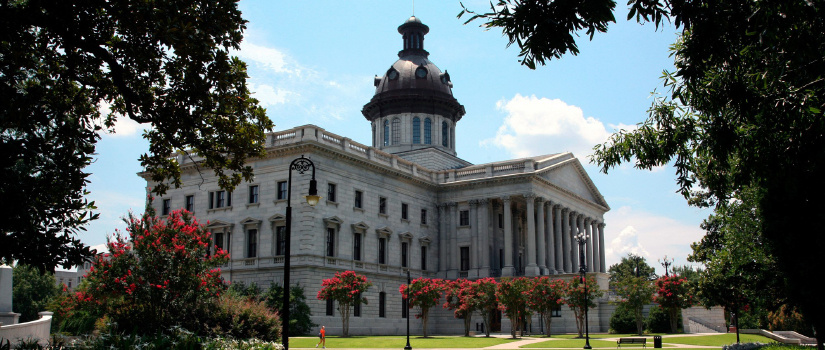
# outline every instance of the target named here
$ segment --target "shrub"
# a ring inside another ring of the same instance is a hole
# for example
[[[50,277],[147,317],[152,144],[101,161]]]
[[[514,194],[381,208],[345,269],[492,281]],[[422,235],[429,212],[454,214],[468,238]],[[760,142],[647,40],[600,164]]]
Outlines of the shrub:
[[[55,278],[53,274],[46,272],[41,272],[37,269],[24,264],[17,264],[13,269],[13,311],[21,314],[19,322],[26,322],[40,319],[38,313],[46,310],[51,299],[57,295],[59,290],[55,282]]]
[[[658,306],[652,306],[646,321],[646,327],[650,333],[671,333],[670,316],[667,311]],[[677,329],[682,328],[681,309],[677,314]]]
[[[221,336],[226,336],[243,339],[255,338],[267,341],[279,341],[281,336],[281,320],[277,313],[270,310],[263,302],[257,301],[227,293],[221,296],[214,309],[207,315],[210,334]]]
[[[306,298],[303,287],[299,285],[295,285],[290,288],[290,319],[289,330],[292,335],[306,335],[310,333],[311,329],[318,326],[311,319],[311,309],[306,303]],[[270,309],[274,311],[281,311],[283,300],[283,288],[279,285],[272,283],[269,288],[263,295],[263,300]]]
[[[610,333],[618,333],[622,334],[629,333],[636,333],[637,331],[635,312],[632,307],[625,303],[619,303],[611,317],[609,323]]]

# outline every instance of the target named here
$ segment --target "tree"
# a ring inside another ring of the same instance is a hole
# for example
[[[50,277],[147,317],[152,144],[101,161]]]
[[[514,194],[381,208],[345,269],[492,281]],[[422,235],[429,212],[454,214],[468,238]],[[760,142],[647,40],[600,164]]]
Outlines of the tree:
[[[412,280],[410,284],[402,284],[399,289],[403,298],[407,300],[407,306],[409,310],[415,307],[419,308],[420,313],[416,315],[416,318],[421,318],[423,327],[423,336],[427,338],[427,326],[430,308],[438,304],[441,298],[445,288],[444,281],[437,279],[430,279],[421,277]]]
[[[670,321],[670,329],[671,333],[677,333],[677,321],[680,310],[693,306],[693,296],[690,292],[686,279],[677,275],[672,275],[658,278],[656,281],[657,293],[654,300],[662,308],[667,311]]]
[[[469,301],[473,304],[473,308],[481,313],[485,327],[484,328],[486,338],[490,336],[490,327],[493,315],[498,311],[498,303],[496,295],[498,282],[493,278],[488,277],[486,278],[482,278],[475,281],[475,296]]]
[[[322,280],[322,287],[317,294],[317,299],[322,300],[334,300],[338,305],[337,309],[339,310],[342,320],[343,336],[349,336],[349,319],[351,307],[357,303],[362,303],[367,304],[368,300],[362,296],[372,285],[365,276],[356,274],[354,271],[345,271],[341,272],[337,272],[333,278]]]
[[[185,210],[174,211],[165,218],[156,218],[149,203],[146,212],[140,219],[130,215],[127,221],[128,237],[117,233],[109,239],[108,248],[110,253],[97,257],[86,276],[87,288],[76,293],[76,297],[92,308],[97,308],[122,330],[143,334],[152,334],[169,330],[173,326],[180,326],[191,331],[201,331],[204,316],[210,314],[224,289],[218,266],[228,262],[228,253],[220,248],[210,255],[209,248],[211,233]]]
[[[502,278],[497,287],[496,295],[499,303],[499,309],[511,320],[511,334],[514,339],[517,337],[517,330],[521,330],[523,336],[523,327],[522,320],[530,316],[527,307],[527,298],[525,294],[529,289],[529,280],[521,276],[516,278]]]
[[[531,310],[537,313],[544,319],[545,335],[551,337],[551,331],[552,311],[560,308],[564,303],[565,293],[567,289],[567,284],[562,280],[555,279],[553,280],[546,276],[534,278],[530,282],[529,289],[524,293],[527,300],[527,307]]]
[[[318,326],[311,320],[311,309],[306,303],[306,298],[304,288],[299,285],[293,285],[290,289],[290,324],[289,328],[291,335],[304,335],[309,334],[312,328]],[[277,284],[272,283],[268,289],[264,291],[262,296],[266,305],[273,311],[277,311],[282,310],[283,294],[283,287]]]
[[[75,237],[86,223],[97,218],[94,203],[84,199],[89,174],[83,169],[92,162],[100,132],[113,132],[115,120],[119,115],[150,126],[143,136],[150,142],[150,150],[139,159],[157,185],[153,190],[161,194],[170,186],[180,186],[180,165],[172,154],[197,155],[198,166],[212,169],[219,178],[220,186],[229,189],[252,177],[252,170],[243,160],[264,154],[264,133],[274,126],[247,88],[245,64],[229,53],[239,48],[245,24],[235,0],[152,1],[148,2],[95,0],[83,2],[59,1],[0,1],[0,96],[0,154],[5,155],[0,162],[0,193],[5,220],[0,225],[0,259],[8,264],[15,260],[51,272],[58,264],[66,268],[83,263],[93,252]]]
[[[616,289],[616,284],[625,279],[635,277],[641,277],[650,280],[656,279],[655,269],[647,264],[646,260],[642,257],[629,252],[628,255],[622,258],[619,263],[611,265],[608,270],[611,289]]]
[[[644,330],[644,324],[643,307],[649,304],[653,299],[655,290],[652,282],[645,277],[628,276],[620,280],[616,283],[616,293],[623,299],[619,302],[632,311],[635,319],[636,329],[638,335],[642,335]]]
[[[57,295],[59,291],[53,274],[46,272],[42,272],[35,268],[23,264],[19,264],[13,267],[13,289],[12,293],[13,307],[13,311],[21,314],[19,320],[21,323],[35,320],[39,318],[38,312],[47,311],[47,306],[53,298]]]
[[[676,69],[663,75],[667,95],[657,97],[648,112],[648,118],[632,131],[621,131],[596,148],[592,159],[606,172],[624,162],[634,162],[637,168],[646,169],[673,163],[682,195],[693,205],[706,206],[724,203],[741,191],[753,187],[764,191],[758,203],[761,214],[762,233],[770,245],[779,269],[787,277],[787,295],[816,329],[818,350],[825,349],[825,301],[809,284],[809,278],[818,271],[819,252],[825,243],[818,221],[805,219],[818,217],[825,209],[825,187],[817,185],[825,175],[825,117],[825,68],[821,54],[825,49],[825,20],[822,15],[824,3],[811,1],[759,1],[735,0],[709,1],[630,0],[628,17],[658,25],[670,19],[683,33],[671,49]],[[560,27],[573,31],[578,29],[580,8],[551,7],[559,1],[539,0],[506,0],[492,6],[493,12],[470,18],[486,20],[485,27],[501,27],[511,40],[515,38],[528,62],[559,57],[559,40],[547,38],[548,29]],[[542,20],[548,8],[564,11],[554,17],[563,20]],[[587,6],[610,7],[614,0],[596,0]]]
[[[582,278],[578,276],[572,279],[568,286],[566,303],[574,312],[579,337],[583,337],[585,309],[585,302],[588,309],[596,307],[596,299],[603,297],[603,292],[599,288],[597,283],[594,277],[589,277],[583,282]],[[585,292],[585,283],[587,284],[586,293]]]
[[[476,284],[466,279],[452,281],[443,281],[445,301],[443,308],[453,310],[455,318],[463,319],[464,323],[464,336],[469,336],[472,314],[475,310],[474,305],[471,301],[475,296],[475,290]]]

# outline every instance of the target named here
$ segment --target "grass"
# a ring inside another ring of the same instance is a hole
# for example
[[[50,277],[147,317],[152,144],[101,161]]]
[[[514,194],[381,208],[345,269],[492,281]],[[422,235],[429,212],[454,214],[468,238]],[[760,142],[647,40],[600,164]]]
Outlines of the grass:
[[[572,348],[581,349],[585,343],[585,339],[570,339],[558,338],[558,340],[551,340],[522,346],[522,348]],[[589,342],[592,348],[616,348],[616,342],[596,339],[591,339]]]
[[[440,336],[431,336],[426,338],[418,337],[410,337],[411,346],[415,349],[420,348],[481,348],[515,341],[511,339],[476,337]],[[342,348],[392,348],[403,349],[406,344],[406,336],[353,336],[344,338],[328,336],[326,340],[326,345],[327,349]],[[318,337],[291,337],[289,340],[290,348],[314,348],[318,341]]]
[[[726,333],[722,334],[701,336],[679,336],[663,338],[663,343],[705,346],[722,346],[736,343],[736,333]],[[740,342],[743,343],[757,342],[764,343],[771,343],[776,342],[769,338],[755,334],[740,334]]]

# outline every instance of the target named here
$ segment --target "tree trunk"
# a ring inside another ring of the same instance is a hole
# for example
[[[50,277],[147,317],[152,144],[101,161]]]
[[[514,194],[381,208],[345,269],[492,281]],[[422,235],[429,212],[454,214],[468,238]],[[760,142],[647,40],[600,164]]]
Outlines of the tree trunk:
[[[465,330],[464,332],[464,336],[467,337],[469,336],[470,327],[471,323],[471,314],[469,314],[464,317],[464,326]]]
[[[578,334],[578,338],[582,338],[583,336],[583,322],[584,324],[583,315],[583,311],[578,311],[578,309],[577,308],[574,312]]]
[[[339,303],[340,306],[339,309],[342,319],[342,336],[344,337],[348,337],[349,335],[348,331],[349,325],[349,320],[350,306],[349,304],[345,304]]]
[[[672,309],[669,309],[670,323],[671,333],[676,333],[677,331],[677,321],[678,313],[679,309],[674,308],[670,308]]]
[[[484,332],[486,337],[490,337],[490,327],[491,321],[492,313],[493,312],[488,310],[487,312],[483,312],[482,315],[484,326]]]
[[[541,317],[543,317],[545,322],[544,321],[545,327],[545,334],[547,337],[551,337],[551,330],[552,312],[541,313]]]
[[[635,310],[635,316],[637,331],[638,335],[643,335],[644,325],[643,326],[644,321],[643,316],[643,311],[641,307],[640,307]]]
[[[429,308],[423,308],[421,309],[422,315],[423,335],[424,338],[428,337],[427,332],[428,314]],[[410,316],[409,314],[408,317]]]

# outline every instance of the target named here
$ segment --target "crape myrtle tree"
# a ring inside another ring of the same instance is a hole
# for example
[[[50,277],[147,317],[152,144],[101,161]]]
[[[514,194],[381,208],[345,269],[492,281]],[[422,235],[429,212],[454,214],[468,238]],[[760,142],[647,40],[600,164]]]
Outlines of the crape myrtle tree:
[[[544,321],[544,332],[546,336],[551,337],[551,331],[552,311],[559,308],[565,304],[564,297],[568,287],[565,281],[557,279],[551,279],[546,276],[533,278],[530,282],[528,290],[524,292],[527,302],[527,308],[539,314]]]
[[[497,287],[496,294],[499,305],[499,310],[505,314],[511,322],[511,334],[514,339],[517,337],[517,330],[521,330],[523,336],[523,325],[522,321],[531,316],[527,307],[527,300],[526,293],[530,288],[531,281],[523,277],[517,277],[515,278],[502,278]]]
[[[445,281],[438,279],[421,278],[412,279],[410,285],[402,284],[399,289],[400,294],[407,300],[407,307],[410,309],[416,307],[420,310],[416,317],[422,319],[423,336],[427,338],[427,326],[430,308],[438,305],[443,293],[445,289]]]
[[[619,303],[624,304],[627,309],[632,310],[635,320],[636,330],[638,335],[642,335],[644,330],[644,324],[643,307],[653,301],[655,290],[654,283],[645,277],[628,276],[616,282],[615,287],[615,291],[621,298]]]
[[[464,320],[464,336],[469,336],[470,327],[475,305],[472,301],[475,297],[475,289],[477,284],[466,279],[451,281],[443,281],[445,302],[442,307],[454,311],[454,317]]]
[[[692,306],[694,302],[694,298],[689,289],[687,279],[676,275],[659,277],[655,282],[657,289],[657,293],[654,300],[663,309],[667,312],[670,322],[670,329],[671,333],[676,333],[677,329],[677,319],[681,310]]]
[[[637,168],[648,169],[669,164],[676,168],[676,179],[682,195],[693,205],[710,206],[726,202],[739,192],[752,187],[763,191],[758,203],[762,232],[787,282],[786,294],[814,326],[819,350],[825,350],[825,300],[816,288],[810,288],[810,279],[820,268],[820,252],[825,243],[818,218],[825,209],[825,186],[818,185],[825,176],[825,66],[822,53],[825,49],[825,2],[800,0],[778,1],[725,0],[676,1],[656,0],[629,0],[627,18],[653,23],[657,29],[665,21],[671,21],[681,32],[681,37],[670,47],[676,69],[663,73],[666,94],[656,98],[648,112],[648,118],[631,131],[619,131],[605,143],[596,147],[592,160],[600,165],[605,173],[622,163],[633,162]],[[584,29],[591,39],[597,32],[607,31],[607,23],[613,22],[614,0],[597,0],[582,2],[539,0],[502,0],[492,5],[489,13],[471,13],[469,21],[480,19],[486,28],[501,28],[510,41],[520,47],[523,64],[531,68],[569,52],[578,53],[573,35]]]
[[[242,181],[252,179],[252,169],[243,160],[264,154],[264,134],[274,126],[246,86],[246,65],[229,52],[238,49],[246,23],[234,0],[186,0],[152,1],[109,0],[73,1],[19,1],[1,0],[0,8],[0,155],[0,197],[4,198],[0,207],[5,216],[0,225],[0,261],[8,263],[15,261],[52,272],[58,264],[66,268],[82,263],[94,254],[75,235],[98,216],[94,203],[85,199],[89,174],[83,170],[93,161],[96,144],[102,132],[114,132],[116,117],[128,118],[148,127],[143,136],[149,141],[149,151],[140,157],[141,164],[158,184],[153,190],[161,194],[170,186],[179,186],[181,170],[173,154],[198,155],[198,167],[214,170],[220,186],[230,190]]]
[[[372,285],[365,276],[356,274],[354,271],[345,271],[341,272],[337,272],[333,278],[323,280],[321,289],[317,292],[317,299],[322,300],[333,300],[338,304],[337,308],[342,318],[342,336],[348,336],[350,311],[353,305],[357,303],[367,304],[367,300],[363,295]]]
[[[496,294],[498,282],[493,278],[487,277],[475,280],[475,295],[470,301],[473,305],[473,309],[477,310],[481,313],[485,327],[484,328],[485,336],[490,337],[490,327],[493,315],[498,311],[498,304]]]
[[[587,293],[585,293],[585,286],[580,275],[572,279],[568,284],[568,288],[566,294],[566,303],[574,312],[578,333],[578,337],[583,337],[585,309],[585,300],[587,308],[591,309],[597,306],[596,301],[603,296],[603,292],[599,287],[594,277],[591,276],[586,278],[587,288]]]

